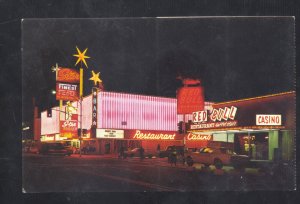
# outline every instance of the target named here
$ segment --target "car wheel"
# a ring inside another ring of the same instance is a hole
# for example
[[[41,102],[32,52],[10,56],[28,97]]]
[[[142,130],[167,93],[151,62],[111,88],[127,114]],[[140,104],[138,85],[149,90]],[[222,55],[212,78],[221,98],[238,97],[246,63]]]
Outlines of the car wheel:
[[[222,161],[220,159],[216,159],[214,160],[214,164],[216,168],[217,169],[222,169],[223,165]]]
[[[193,162],[194,163],[192,158],[191,157],[187,157],[186,160],[187,165],[189,166],[193,166]]]

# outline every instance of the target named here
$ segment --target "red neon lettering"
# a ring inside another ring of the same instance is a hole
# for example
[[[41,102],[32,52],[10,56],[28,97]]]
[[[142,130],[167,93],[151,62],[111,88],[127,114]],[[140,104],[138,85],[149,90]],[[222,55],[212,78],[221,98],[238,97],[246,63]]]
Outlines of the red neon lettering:
[[[210,117],[210,118],[212,121],[216,121],[216,119],[218,112],[216,109],[213,109],[213,111]]]
[[[234,120],[236,114],[237,108],[233,106],[231,106],[230,115],[229,113],[229,118],[232,120]]]
[[[207,111],[203,111],[203,121],[207,121]]]
[[[196,122],[197,121],[196,116],[197,118],[197,112],[194,112],[193,115],[193,121]]]
[[[277,119],[273,116],[269,117],[271,118],[271,121],[269,122],[274,123],[277,122],[275,120]]]
[[[217,116],[217,120],[220,121],[221,121],[224,111],[222,108],[219,108],[218,112],[219,112]]]
[[[225,107],[224,113],[222,118],[225,120],[227,120],[229,116],[228,117],[229,111],[230,109],[227,107]]]
[[[201,122],[202,121],[201,117],[201,115],[202,117],[201,112],[197,112],[198,114],[198,118],[197,122]]]

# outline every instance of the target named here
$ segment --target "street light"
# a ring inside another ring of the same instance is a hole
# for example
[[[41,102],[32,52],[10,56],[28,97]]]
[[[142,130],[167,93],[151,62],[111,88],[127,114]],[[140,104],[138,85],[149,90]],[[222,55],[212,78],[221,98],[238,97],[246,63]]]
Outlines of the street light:
[[[55,90],[51,90],[51,94],[55,95],[56,93],[56,91]]]

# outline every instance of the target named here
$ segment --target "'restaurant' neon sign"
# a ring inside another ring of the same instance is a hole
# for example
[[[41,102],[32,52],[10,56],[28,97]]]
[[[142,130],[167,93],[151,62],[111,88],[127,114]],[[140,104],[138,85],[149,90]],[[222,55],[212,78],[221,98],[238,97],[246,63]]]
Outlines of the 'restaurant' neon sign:
[[[135,135],[134,133],[133,139],[141,139],[148,140],[146,139],[151,140],[174,140],[176,135],[175,133],[173,134],[154,133],[150,132],[144,133],[139,130],[136,130]]]

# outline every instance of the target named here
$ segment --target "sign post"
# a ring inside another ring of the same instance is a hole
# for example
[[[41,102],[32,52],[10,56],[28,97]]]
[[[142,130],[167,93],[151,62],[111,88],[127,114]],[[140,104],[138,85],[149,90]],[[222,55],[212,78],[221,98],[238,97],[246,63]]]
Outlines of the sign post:
[[[97,133],[97,118],[98,108],[97,110],[98,102],[98,94],[99,90],[103,90],[103,86],[102,81],[99,77],[100,72],[99,72],[96,74],[92,69],[92,77],[88,80],[92,80],[94,83],[94,87],[92,89],[92,120],[91,133],[92,137],[96,137]],[[97,86],[98,82],[99,84],[99,89]]]
[[[81,62],[80,71],[80,82],[79,86],[80,86],[79,90],[80,104],[80,135],[79,139],[80,143],[80,158],[82,155],[81,151],[81,147],[82,133],[83,133],[82,128],[82,111],[83,93],[83,74],[82,61],[85,65],[87,69],[88,67],[85,59],[91,57],[85,56],[87,49],[87,48],[82,52],[79,50],[77,46],[76,45],[77,53],[77,54],[72,55],[78,58],[75,64],[75,66],[80,62]]]

